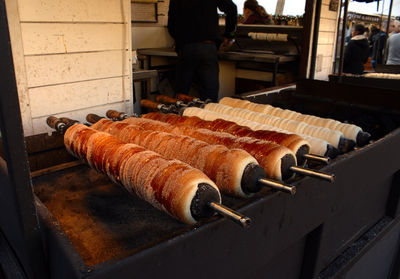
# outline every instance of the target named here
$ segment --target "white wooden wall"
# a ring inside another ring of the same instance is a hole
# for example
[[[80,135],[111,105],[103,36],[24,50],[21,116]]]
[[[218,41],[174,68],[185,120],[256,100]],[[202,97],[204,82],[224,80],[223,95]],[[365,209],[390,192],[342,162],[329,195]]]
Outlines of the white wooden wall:
[[[111,108],[130,112],[132,108],[130,101],[132,92],[131,77],[131,17],[130,0],[6,0],[7,13],[10,31],[15,69],[25,136],[51,131],[46,124],[46,119],[49,115],[64,116],[84,121],[87,114],[91,112],[104,115],[106,110]]]
[[[316,66],[315,79],[328,80],[328,75],[332,73],[332,64],[334,60],[334,52],[336,40],[336,36],[338,15],[339,12],[331,11],[329,10],[329,6],[330,0],[323,0],[321,11],[321,17],[319,29],[319,35],[317,53],[317,61]]]

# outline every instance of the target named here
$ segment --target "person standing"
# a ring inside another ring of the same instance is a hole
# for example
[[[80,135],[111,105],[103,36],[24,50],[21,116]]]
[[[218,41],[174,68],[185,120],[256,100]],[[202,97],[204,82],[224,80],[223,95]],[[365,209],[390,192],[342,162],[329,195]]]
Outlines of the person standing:
[[[352,37],[349,42],[346,48],[344,58],[344,63],[343,72],[345,73],[358,74],[362,74],[364,70],[364,64],[367,62],[369,54],[369,46],[368,41],[364,34],[366,28],[361,24],[356,24],[352,32]]]
[[[372,57],[371,63],[374,70],[375,70],[376,64],[384,64],[384,52],[386,43],[388,36],[386,32],[386,30],[388,25],[388,21],[385,21],[381,27],[381,30],[372,38],[373,42],[373,46]],[[395,26],[395,25],[392,21],[389,27],[389,36],[394,32]]]
[[[388,40],[387,51],[387,65],[400,65],[400,33],[395,33],[390,36]]]
[[[171,0],[169,5],[168,20],[168,31],[175,41],[176,50],[178,55],[178,60],[176,72],[176,93],[188,94],[194,78],[199,82],[199,94],[202,99],[210,99],[215,101],[218,99],[219,83],[219,69],[217,51],[221,45],[224,47],[229,47],[233,45],[237,22],[237,6],[230,0]],[[219,31],[219,22],[218,9],[226,14],[226,26],[222,38]]]

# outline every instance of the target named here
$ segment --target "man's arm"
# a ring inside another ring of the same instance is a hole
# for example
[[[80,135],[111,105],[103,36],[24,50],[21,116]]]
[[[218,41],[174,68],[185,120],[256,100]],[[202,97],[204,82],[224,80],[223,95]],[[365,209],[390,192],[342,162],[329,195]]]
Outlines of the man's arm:
[[[170,35],[175,39],[176,37],[176,24],[175,20],[176,16],[176,5],[175,0],[170,0],[168,15],[168,30]]]
[[[226,24],[225,28],[224,37],[230,39],[234,38],[237,24],[237,8],[235,4],[230,0],[217,0],[217,6],[220,10],[226,14]]]

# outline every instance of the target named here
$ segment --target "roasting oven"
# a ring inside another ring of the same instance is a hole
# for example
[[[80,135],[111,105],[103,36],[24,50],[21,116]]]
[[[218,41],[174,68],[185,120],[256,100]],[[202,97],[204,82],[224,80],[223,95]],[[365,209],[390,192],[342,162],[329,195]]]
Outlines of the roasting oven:
[[[267,103],[317,115],[356,123],[372,134],[372,142],[366,146],[337,157],[331,164],[321,169],[336,174],[336,182],[332,184],[309,178],[296,179],[290,182],[299,189],[294,197],[265,189],[248,200],[223,197],[224,203],[252,218],[254,222],[249,229],[244,230],[221,217],[215,216],[193,226],[182,224],[137,198],[131,196],[123,189],[109,181],[106,177],[77,162],[65,151],[60,134],[32,136],[25,139],[32,173],[36,204],[44,232],[48,262],[51,278],[111,278],[175,276],[181,278],[201,278],[206,276],[242,278],[264,278],[265,273],[272,277],[295,278],[309,278],[318,274],[353,243],[383,218],[395,229],[398,221],[400,150],[397,146],[400,139],[400,112],[396,96],[388,94],[387,98],[371,103],[372,93],[358,92],[359,88],[344,85],[338,89],[335,84],[313,81],[304,81],[297,84],[297,89],[277,90],[280,92],[254,92],[241,97],[260,103]],[[367,94],[368,98],[362,98],[356,94]],[[380,91],[380,96],[385,96],[385,92]]]

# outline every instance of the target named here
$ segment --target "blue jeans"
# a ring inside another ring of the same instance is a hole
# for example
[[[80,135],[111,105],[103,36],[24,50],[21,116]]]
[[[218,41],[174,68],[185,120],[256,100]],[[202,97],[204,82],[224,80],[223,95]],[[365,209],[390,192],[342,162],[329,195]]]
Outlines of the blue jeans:
[[[176,75],[177,84],[176,89],[177,93],[188,94],[193,81],[194,80],[198,81],[200,95],[203,100],[210,99],[217,101],[219,88],[219,69],[217,53],[217,48],[215,44],[202,42],[198,43],[192,43],[181,46],[178,50],[178,61]]]

